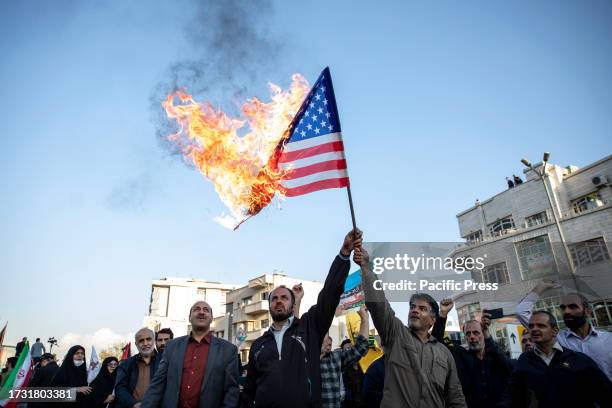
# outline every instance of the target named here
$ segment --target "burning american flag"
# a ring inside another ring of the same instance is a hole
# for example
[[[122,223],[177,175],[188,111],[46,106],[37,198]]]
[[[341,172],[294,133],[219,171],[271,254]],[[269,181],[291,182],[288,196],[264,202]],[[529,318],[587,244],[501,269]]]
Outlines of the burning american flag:
[[[277,193],[280,198],[301,195],[324,189],[350,186],[349,182],[339,120],[330,73],[327,67],[309,92],[306,80],[299,74],[294,75],[289,91],[282,91],[278,86],[270,84],[271,102],[265,103],[253,97],[240,107],[244,119],[230,117],[207,102],[198,104],[188,93],[180,91],[170,95],[163,105],[169,118],[176,119],[180,130],[169,138],[180,147],[185,158],[192,163],[213,183],[218,194],[231,213],[216,218],[223,226],[235,228],[269,204]],[[241,136],[237,134],[246,124],[251,130]],[[181,101],[175,105],[175,99]]]

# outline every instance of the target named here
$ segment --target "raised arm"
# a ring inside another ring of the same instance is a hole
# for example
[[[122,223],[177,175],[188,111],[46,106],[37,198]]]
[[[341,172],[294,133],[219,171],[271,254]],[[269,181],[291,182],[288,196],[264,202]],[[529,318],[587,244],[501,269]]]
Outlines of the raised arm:
[[[440,309],[438,318],[435,321],[432,331],[432,336],[442,343],[446,345],[443,340],[447,321],[447,315],[452,309],[454,305],[454,301],[449,298],[445,298],[440,303]]]
[[[360,327],[359,334],[365,338],[368,339],[369,335],[369,317],[367,309],[365,305],[361,305],[360,310],[359,308],[358,314],[360,318]]]
[[[355,340],[354,346],[341,350],[341,370],[344,371],[357,362],[368,352],[369,321],[368,313],[365,305],[362,305],[358,312],[361,320],[359,333]]]
[[[323,338],[331,325],[340,297],[344,289],[344,285],[350,269],[350,256],[355,246],[361,246],[362,238],[362,232],[358,230],[356,231],[351,231],[345,236],[341,250],[334,260],[331,266],[323,287],[318,296],[316,305],[312,306],[307,313],[309,315],[303,317],[312,322],[313,326],[317,328],[317,333],[319,337],[319,341],[322,342]]]
[[[299,284],[292,286],[292,290],[295,296],[294,313],[294,317],[300,318],[299,310],[300,311],[301,302],[304,295],[304,290],[301,282]]]
[[[366,306],[372,317],[373,322],[380,335],[383,346],[390,347],[400,331],[403,327],[403,323],[396,316],[385,296],[384,291],[374,289],[374,283],[377,277],[372,271],[369,262],[369,255],[366,250],[359,247],[355,249],[354,261],[361,266],[362,282],[365,294]]]
[[[542,294],[546,291],[550,289],[555,289],[560,287],[557,283],[548,279],[544,279],[538,283],[530,293],[526,295],[516,307],[516,314],[518,319],[524,327],[528,327],[528,323],[532,313],[535,304],[539,299]]]

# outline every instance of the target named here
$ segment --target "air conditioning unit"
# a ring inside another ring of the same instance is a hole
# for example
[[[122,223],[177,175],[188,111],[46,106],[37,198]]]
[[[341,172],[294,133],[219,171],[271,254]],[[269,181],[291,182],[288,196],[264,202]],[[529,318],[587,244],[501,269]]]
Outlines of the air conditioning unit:
[[[609,181],[607,176],[605,175],[597,175],[593,177],[592,178],[591,180],[594,185],[598,187],[602,187],[609,184]]]

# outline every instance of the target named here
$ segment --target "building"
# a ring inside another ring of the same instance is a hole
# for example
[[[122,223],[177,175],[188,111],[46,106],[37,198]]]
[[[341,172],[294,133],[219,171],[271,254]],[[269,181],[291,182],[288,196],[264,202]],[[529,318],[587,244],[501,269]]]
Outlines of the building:
[[[237,287],[237,285],[186,278],[163,278],[152,282],[150,303],[148,315],[145,316],[143,325],[156,331],[166,327],[171,328],[175,336],[187,335],[190,331],[189,315],[191,306],[198,300],[203,300],[210,304],[213,311],[213,316],[217,314],[223,314],[225,310],[226,296],[229,291]]]
[[[316,304],[318,295],[323,286],[320,282],[310,281],[289,277],[283,274],[274,273],[262,275],[249,280],[247,285],[235,289],[227,293],[224,317],[220,315],[214,319],[213,328],[216,335],[239,346],[242,363],[248,362],[248,354],[251,344],[268,329],[272,322],[269,312],[268,295],[273,288],[284,285],[290,288],[297,284],[302,283],[304,290],[304,297],[301,302],[300,315],[307,311],[312,305]],[[333,345],[338,346],[346,334],[346,328],[344,316],[334,318],[329,333],[333,340]]]
[[[9,357],[11,357],[15,356],[16,352],[16,348],[15,346],[5,345],[1,345],[0,348],[0,368],[3,368],[2,369],[6,366],[6,362]]]
[[[483,309],[502,308],[505,316],[513,315],[516,305],[544,276],[559,281],[564,288],[541,299],[536,308],[550,310],[562,321],[558,308],[561,293],[578,290],[586,295],[594,306],[594,326],[612,329],[612,265],[609,246],[612,239],[612,154],[581,169],[574,166],[563,167],[546,163],[546,177],[540,177],[544,162],[524,171],[525,181],[488,199],[480,201],[457,215],[460,235],[466,241],[453,252],[453,257],[484,257],[484,269],[471,271],[472,279],[479,282],[499,284],[498,291],[463,292],[455,297],[460,322],[477,317]],[[515,320],[509,317],[500,320],[501,324],[496,325],[497,337],[510,342]],[[573,264],[568,263],[564,242],[569,252]],[[560,220],[557,226],[554,215]],[[550,193],[550,202],[546,190]]]

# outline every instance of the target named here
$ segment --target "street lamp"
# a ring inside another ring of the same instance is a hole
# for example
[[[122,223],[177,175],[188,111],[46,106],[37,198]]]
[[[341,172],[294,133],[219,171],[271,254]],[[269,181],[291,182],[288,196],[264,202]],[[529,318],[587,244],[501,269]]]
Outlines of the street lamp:
[[[526,158],[522,158],[521,162],[535,173],[543,183],[546,194],[561,241],[575,285],[576,285],[575,276],[575,270],[572,258],[563,233],[559,219],[556,212],[548,186],[545,179],[548,175],[546,171],[546,166],[550,157],[550,152],[544,152],[543,157],[543,163],[541,172],[538,172]]]

